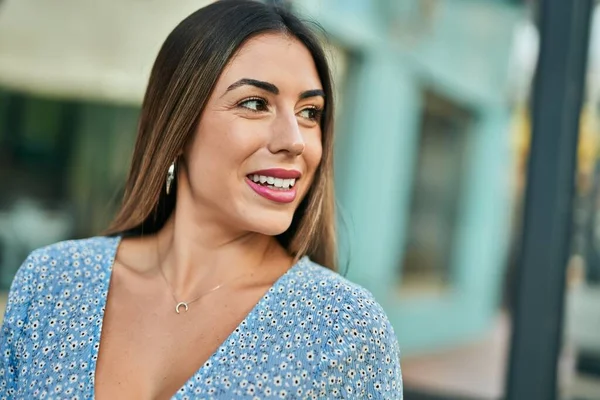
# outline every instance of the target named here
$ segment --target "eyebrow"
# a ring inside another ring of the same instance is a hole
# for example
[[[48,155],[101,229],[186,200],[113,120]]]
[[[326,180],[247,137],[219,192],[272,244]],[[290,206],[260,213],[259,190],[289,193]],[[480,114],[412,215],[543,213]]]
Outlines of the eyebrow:
[[[302,92],[299,97],[300,100],[313,97],[321,97],[326,98],[325,92],[323,90],[319,89],[313,89],[315,90],[310,90]]]
[[[231,84],[227,89],[225,93],[226,93],[246,85],[253,86],[271,93],[277,95],[280,93],[279,88],[275,85],[271,83],[254,79],[248,78],[243,78]],[[302,92],[299,97],[300,100],[313,97],[317,97],[319,96],[325,98],[325,92],[320,89],[314,89]]]
[[[232,84],[227,88],[226,93],[236,89],[243,86],[250,85],[274,94],[276,95],[279,94],[279,90],[276,85],[267,82],[248,78],[244,78],[237,81]]]

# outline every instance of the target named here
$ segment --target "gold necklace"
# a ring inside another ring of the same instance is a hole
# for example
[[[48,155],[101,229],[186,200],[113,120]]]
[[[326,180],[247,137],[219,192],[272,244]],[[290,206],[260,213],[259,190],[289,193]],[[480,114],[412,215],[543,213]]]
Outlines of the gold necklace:
[[[156,246],[158,261],[158,268],[176,304],[175,309],[176,313],[180,315],[180,308],[183,306],[186,312],[189,310],[189,305],[199,300],[205,296],[221,288],[227,284],[230,284],[240,279],[247,275],[241,275],[234,279],[230,281],[222,283],[210,289],[191,301],[186,302],[184,301],[178,301],[174,291],[173,290],[171,285],[165,275],[162,269],[160,261],[160,256],[158,246],[158,237],[157,240],[157,246]]]

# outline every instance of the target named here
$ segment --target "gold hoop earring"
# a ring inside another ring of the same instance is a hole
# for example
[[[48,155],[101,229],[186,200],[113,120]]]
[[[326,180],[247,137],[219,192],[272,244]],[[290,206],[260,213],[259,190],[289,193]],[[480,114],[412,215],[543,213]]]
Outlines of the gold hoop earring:
[[[170,166],[167,173],[166,184],[166,194],[169,195],[170,193],[172,184],[175,178],[175,173],[176,161],[173,161]]]

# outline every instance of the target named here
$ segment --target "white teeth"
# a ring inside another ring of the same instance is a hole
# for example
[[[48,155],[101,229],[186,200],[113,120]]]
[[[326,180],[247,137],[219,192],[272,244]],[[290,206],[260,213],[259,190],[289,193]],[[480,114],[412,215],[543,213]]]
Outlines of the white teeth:
[[[252,174],[247,177],[254,182],[264,184],[266,183],[275,187],[284,189],[288,189],[294,186],[296,182],[296,178],[287,179],[277,178],[269,176],[254,174]]]

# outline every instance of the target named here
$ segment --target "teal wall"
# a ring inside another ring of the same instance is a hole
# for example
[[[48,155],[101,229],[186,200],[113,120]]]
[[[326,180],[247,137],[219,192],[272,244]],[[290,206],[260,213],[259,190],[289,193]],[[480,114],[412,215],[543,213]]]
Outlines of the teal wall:
[[[409,26],[418,8],[365,0],[339,1],[306,0],[302,2],[302,11],[322,25],[334,41],[350,55],[350,65],[344,95],[344,105],[337,133],[336,187],[343,219],[340,234],[342,264],[349,260],[348,277],[372,291],[389,315],[405,354],[447,346],[476,338],[489,328],[497,312],[507,252],[511,205],[510,178],[512,162],[509,144],[510,114],[506,100],[508,61],[514,24],[523,11],[507,3],[482,0],[439,0],[430,22],[416,31]],[[452,279],[450,291],[438,296],[403,297],[401,293],[399,272],[406,238],[423,100],[423,90],[431,88],[472,111],[476,118],[474,126],[468,133],[471,144],[460,213],[460,222],[451,263]]]

